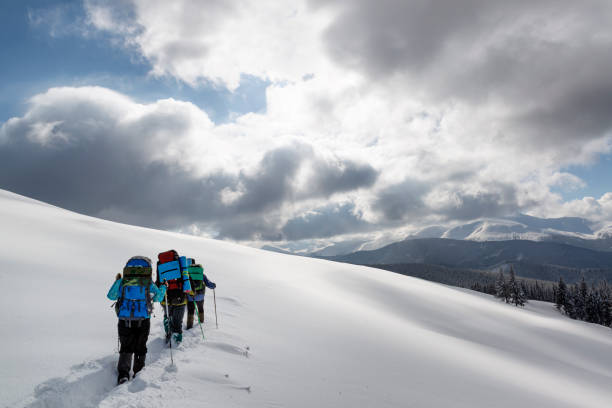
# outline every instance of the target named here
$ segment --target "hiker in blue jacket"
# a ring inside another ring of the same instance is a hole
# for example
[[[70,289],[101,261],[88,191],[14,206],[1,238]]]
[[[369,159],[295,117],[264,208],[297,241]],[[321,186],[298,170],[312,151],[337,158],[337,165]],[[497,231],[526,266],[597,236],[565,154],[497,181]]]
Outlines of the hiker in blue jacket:
[[[162,285],[158,288],[152,281],[152,271],[150,258],[139,256],[130,258],[123,271],[123,278],[118,274],[107,295],[107,299],[116,300],[115,307],[118,319],[118,332],[120,343],[120,354],[117,367],[118,373],[118,385],[129,380],[130,369],[132,365],[132,356],[134,353],[133,372],[135,376],[145,365],[147,349],[146,345],[150,330],[150,315],[152,311],[152,302],[160,302],[164,297],[166,290],[166,286]]]
[[[186,329],[190,329],[193,327],[195,310],[197,305],[199,323],[204,323],[204,304],[205,288],[216,289],[216,284],[208,279],[204,272],[202,265],[196,263],[194,259],[191,259],[191,264],[188,269],[192,291],[187,294],[187,320]]]

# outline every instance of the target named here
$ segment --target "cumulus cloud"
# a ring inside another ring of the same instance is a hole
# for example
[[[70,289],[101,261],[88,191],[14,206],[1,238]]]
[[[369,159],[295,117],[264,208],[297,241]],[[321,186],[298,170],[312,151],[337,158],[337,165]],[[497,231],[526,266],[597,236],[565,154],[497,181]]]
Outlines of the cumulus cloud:
[[[285,224],[282,229],[283,234],[282,239],[290,241],[317,238],[325,238],[332,237],[349,233],[356,233],[375,230],[380,227],[370,223],[363,219],[361,214],[352,203],[344,203],[340,204],[328,205],[323,207],[314,209],[289,220]]]
[[[565,170],[569,164],[588,164],[612,149],[610,79],[612,32],[609,24],[612,6],[605,0],[574,1],[422,0],[289,1],[259,0],[207,1],[205,7],[186,0],[109,2],[86,0],[88,28],[117,35],[124,47],[150,62],[153,75],[171,76],[196,88],[202,81],[235,90],[244,74],[268,80],[265,111],[236,117],[234,122],[215,126],[204,112],[188,102],[164,100],[142,105],[109,90],[56,89],[34,97],[25,116],[7,121],[0,132],[0,154],[17,176],[0,176],[3,186],[24,192],[27,188],[64,205],[115,219],[178,226],[197,224],[196,228],[234,239],[306,239],[340,234],[367,233],[372,225],[391,230],[528,211],[540,215],[602,214],[598,200],[565,203],[552,190],[584,183]],[[172,207],[164,198],[137,211],[139,195],[105,184],[106,177],[151,185],[154,176],[157,189],[175,179],[176,194],[189,191],[195,199]],[[54,188],[36,184],[36,180],[51,180]],[[68,180],[67,174],[83,175],[82,181]],[[95,191],[87,182],[88,177],[101,187]],[[18,158],[37,165],[20,166]],[[77,197],[77,191],[96,198]]]
[[[269,79],[284,90],[270,89],[267,103],[283,117],[269,115],[270,119],[282,123],[292,118],[325,137],[341,128],[345,141],[386,142],[398,151],[398,135],[406,135],[406,120],[416,122],[421,114],[438,117],[439,122],[419,131],[431,134],[446,118],[457,114],[460,120],[469,121],[474,130],[465,133],[465,124],[448,129],[445,137],[512,153],[528,154],[527,149],[551,149],[546,162],[585,162],[594,156],[582,153],[579,144],[610,136],[609,74],[612,31],[609,26],[612,8],[606,0],[590,0],[579,5],[571,0],[528,2],[465,0],[455,2],[411,0],[355,1],[251,1],[207,2],[207,7],[194,7],[190,2],[130,1],[132,19],[114,18],[108,2],[86,1],[89,14],[105,16],[104,20],[90,19],[95,28],[129,32],[128,26],[141,28],[125,35],[125,42],[137,45],[142,55],[153,64],[153,73],[173,76],[193,85],[204,79],[235,89],[243,73]],[[301,114],[286,108],[286,99],[300,104]],[[442,140],[443,148],[450,150],[452,141]],[[412,153],[424,146],[411,146]]]
[[[241,76],[245,74],[275,80],[298,79],[313,71],[321,61],[320,43],[314,34],[326,24],[327,17],[309,13],[306,2],[301,0],[288,3],[271,0],[210,0],[195,4],[191,1],[135,0],[116,5],[106,1],[87,0],[85,4],[92,25],[100,30],[126,33],[124,44],[138,47],[144,57],[151,61],[154,75],[169,75],[174,76],[192,85],[208,80],[235,90],[239,86]],[[131,10],[123,13],[112,12],[118,8]],[[126,15],[132,15],[131,19],[126,20]]]
[[[600,228],[604,228],[610,231],[612,224],[610,221],[612,218],[612,192],[607,192],[598,198],[588,196],[581,199],[572,200],[561,205],[561,209],[557,210],[561,214],[569,213],[584,217],[596,222],[596,227]]]
[[[501,120],[506,133],[539,146],[552,147],[561,143],[572,144],[577,139],[587,140],[601,137],[612,128],[610,90],[612,82],[607,73],[612,65],[612,55],[608,52],[612,43],[612,29],[608,23],[612,14],[612,6],[606,0],[590,0],[579,4],[573,1],[499,1],[467,0],[451,2],[439,0],[429,1],[414,0],[408,1],[384,0],[376,3],[359,0],[355,2],[330,1],[312,1],[321,6],[337,8],[341,13],[326,30],[325,38],[329,55],[339,64],[364,73],[375,81],[400,83],[422,97],[437,102],[452,99],[471,105],[493,109],[493,119]]]
[[[32,98],[27,112],[23,117],[10,119],[0,129],[0,160],[3,170],[0,175],[1,187],[82,212],[125,222],[164,228],[178,228],[194,225],[237,239],[248,239],[265,236],[269,239],[278,236],[285,219],[292,216],[290,207],[304,200],[311,200],[371,185],[377,172],[367,164],[338,158],[328,162],[310,146],[299,142],[275,144],[271,142],[264,149],[250,150],[225,147],[237,139],[225,126],[215,127],[204,112],[191,104],[172,100],[164,100],[146,105],[136,103],[126,96],[103,88],[86,87],[82,88],[56,88]],[[312,188],[308,195],[299,190],[296,176],[299,171],[310,174],[306,181]],[[308,168],[319,162],[327,163],[322,174],[330,174],[331,178],[322,178],[316,169]],[[246,161],[238,160],[241,155],[252,155],[254,159]]]
[[[516,212],[519,207],[516,197],[516,193],[513,186],[502,186],[501,191],[496,191],[490,188],[485,192],[470,193],[458,192],[451,195],[446,203],[439,211],[451,220],[472,220],[481,217],[495,217],[506,216]]]
[[[382,190],[378,195],[373,204],[374,210],[380,211],[386,220],[391,221],[400,221],[422,215],[430,211],[424,201],[424,195],[432,188],[425,183],[415,180],[407,179],[400,183],[392,185]]]

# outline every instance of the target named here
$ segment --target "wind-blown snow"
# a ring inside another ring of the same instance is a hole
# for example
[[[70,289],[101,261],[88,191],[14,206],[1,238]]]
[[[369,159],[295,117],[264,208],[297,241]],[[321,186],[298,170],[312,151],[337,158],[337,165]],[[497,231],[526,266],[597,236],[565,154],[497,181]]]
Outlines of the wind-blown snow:
[[[534,302],[523,310],[501,303],[488,296],[370,268],[279,254],[212,240],[118,224],[83,216],[0,190],[0,281],[2,288],[0,358],[0,400],[11,406],[50,407],[162,407],[166,406],[283,407],[612,407],[612,330],[599,326],[570,320],[558,314],[550,304]],[[212,293],[207,293],[204,342],[197,328],[186,333],[184,344],[174,354],[175,366],[170,366],[170,356],[161,339],[161,312],[158,305],[152,323],[147,366],[137,379],[116,388],[114,367],[117,359],[116,317],[104,295],[128,258],[134,254],[155,257],[158,252],[171,248],[199,260],[216,284],[220,328],[215,330]]]

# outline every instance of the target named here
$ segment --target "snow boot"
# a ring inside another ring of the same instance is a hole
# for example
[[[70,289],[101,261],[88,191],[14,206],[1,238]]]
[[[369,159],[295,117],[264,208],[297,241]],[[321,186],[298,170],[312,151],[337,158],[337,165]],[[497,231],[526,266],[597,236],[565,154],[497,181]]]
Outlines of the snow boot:
[[[194,319],[194,314],[188,314],[187,316],[187,320],[186,329],[188,330],[192,328],[193,327]]]
[[[199,311],[198,315],[199,321],[202,324],[204,324],[204,313],[203,311]]]
[[[173,339],[176,345],[178,346],[182,341],[182,333],[174,333],[173,335]]]
[[[138,355],[137,353],[134,357],[133,369],[134,375],[135,376],[137,375],[136,374],[142,370],[145,365],[146,354]]]
[[[132,353],[120,353],[119,359],[117,367],[118,374],[118,378],[117,383],[122,384],[129,380],[129,374],[132,363]]]

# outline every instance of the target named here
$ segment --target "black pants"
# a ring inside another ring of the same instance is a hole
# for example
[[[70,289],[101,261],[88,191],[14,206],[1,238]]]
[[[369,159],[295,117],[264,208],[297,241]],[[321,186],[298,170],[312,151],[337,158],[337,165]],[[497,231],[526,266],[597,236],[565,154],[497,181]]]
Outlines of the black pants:
[[[193,301],[188,301],[187,306],[187,311],[189,315],[193,315],[195,311],[195,306]],[[204,300],[200,300],[202,301],[196,301],[196,302],[198,309],[199,312],[202,313],[204,309]]]
[[[143,355],[147,353],[147,348],[146,346],[150,330],[150,319],[146,319],[138,321],[119,320],[118,325],[118,332],[121,345],[120,349],[120,353],[133,353],[139,355]]]
[[[120,356],[117,367],[118,371],[118,379],[125,378],[129,378],[129,374],[132,363],[132,356],[134,353],[134,362],[133,369],[134,375],[141,370],[145,364],[147,350],[146,346],[150,330],[150,318],[138,321],[119,320],[118,325],[118,332],[121,345],[120,348]]]
[[[185,304],[177,306],[168,305],[168,312],[170,316],[169,322],[170,332],[173,333],[182,333],[182,324],[185,312]],[[164,306],[164,313],[165,319],[167,319],[166,310]]]

